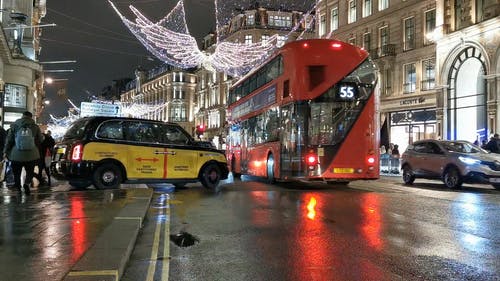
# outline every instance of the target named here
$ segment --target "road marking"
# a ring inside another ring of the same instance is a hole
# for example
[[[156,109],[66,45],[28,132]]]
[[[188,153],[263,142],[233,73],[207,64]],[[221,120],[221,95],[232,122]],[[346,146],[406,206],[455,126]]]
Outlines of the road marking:
[[[119,281],[118,270],[98,270],[96,271],[72,271],[68,273],[68,276],[114,276],[116,281]]]
[[[170,255],[169,251],[170,231],[169,232],[170,224],[170,206],[169,201],[171,200],[167,200],[166,217],[165,221],[164,238],[164,252],[163,254],[164,258],[162,261],[163,265],[162,272],[162,281],[168,281],[169,271],[169,267]]]
[[[115,219],[128,220],[139,220],[139,226],[142,226],[142,217],[115,217]]]
[[[158,255],[159,244],[160,234],[162,224],[161,220],[158,220],[156,225],[153,244],[150,261],[150,264],[148,268],[147,276],[146,280],[149,281],[153,281],[156,268],[157,259]],[[163,209],[160,209],[160,212],[164,212]],[[161,213],[157,215],[159,216],[164,215]]]
[[[155,273],[158,260],[158,254],[160,247],[161,230],[162,226],[164,227],[163,238],[163,257],[160,262],[162,263],[162,267],[161,278],[162,281],[168,281],[170,256],[169,252],[170,240],[170,204],[169,195],[165,194],[165,207],[160,209],[160,211],[157,216],[162,219],[158,219],[156,224],[152,249],[148,271],[146,278],[147,281],[153,281]]]

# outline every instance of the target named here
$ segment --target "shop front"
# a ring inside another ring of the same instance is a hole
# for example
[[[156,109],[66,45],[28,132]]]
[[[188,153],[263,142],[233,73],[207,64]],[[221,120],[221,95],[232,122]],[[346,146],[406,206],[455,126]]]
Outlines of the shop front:
[[[391,144],[397,144],[402,155],[407,146],[415,141],[423,139],[435,139],[440,137],[436,120],[436,92],[418,95],[404,96],[395,99],[387,100],[382,104],[381,143],[387,147]],[[387,135],[387,138],[382,137]]]

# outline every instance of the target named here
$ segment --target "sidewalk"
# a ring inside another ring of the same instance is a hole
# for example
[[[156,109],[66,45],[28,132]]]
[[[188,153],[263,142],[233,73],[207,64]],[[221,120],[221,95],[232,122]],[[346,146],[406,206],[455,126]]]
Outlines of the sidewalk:
[[[85,190],[74,190],[67,183],[54,181],[52,187],[33,187],[30,195],[20,193],[2,183],[0,189],[0,210],[4,214],[0,219],[0,224],[3,230],[0,234],[0,239],[4,242],[0,247],[0,262],[2,270],[2,280],[87,280],[119,280],[129,259],[150,204],[154,190],[143,184],[122,184],[121,189],[107,190],[96,190],[92,188]]]
[[[93,245],[85,253],[71,269],[64,279],[66,281],[75,281],[80,280],[84,281],[99,280],[120,280],[134,247],[138,235],[141,228],[152,198],[153,190],[144,185],[122,185],[122,187],[135,193],[132,200],[126,204],[114,219],[99,236]]]

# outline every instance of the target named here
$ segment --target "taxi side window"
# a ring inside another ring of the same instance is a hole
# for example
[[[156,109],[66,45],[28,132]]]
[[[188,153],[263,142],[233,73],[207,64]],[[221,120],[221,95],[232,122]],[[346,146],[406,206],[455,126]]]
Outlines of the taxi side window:
[[[99,138],[110,139],[119,140],[123,140],[124,136],[123,134],[123,130],[122,121],[106,121],[101,124],[98,129],[96,135]]]
[[[174,126],[168,126],[168,125],[164,127],[164,129],[163,142],[167,144],[174,144],[183,145],[188,144],[189,140],[189,138],[178,128]]]
[[[159,143],[160,130],[160,126],[158,124],[146,122],[129,122],[127,128],[128,126],[127,133],[127,140],[135,142],[146,143]]]

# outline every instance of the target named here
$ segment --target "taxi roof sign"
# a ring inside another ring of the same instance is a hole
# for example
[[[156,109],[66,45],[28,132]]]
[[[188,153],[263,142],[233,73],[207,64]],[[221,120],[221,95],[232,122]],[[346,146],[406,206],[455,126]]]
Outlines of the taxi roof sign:
[[[80,117],[95,116],[104,116],[117,117],[121,116],[121,106],[118,104],[95,103],[88,102],[82,102],[80,108]]]

